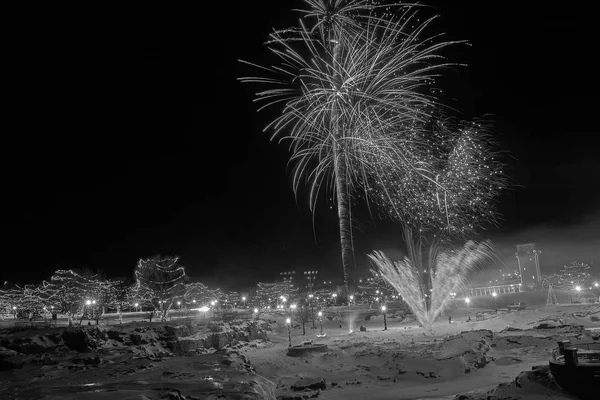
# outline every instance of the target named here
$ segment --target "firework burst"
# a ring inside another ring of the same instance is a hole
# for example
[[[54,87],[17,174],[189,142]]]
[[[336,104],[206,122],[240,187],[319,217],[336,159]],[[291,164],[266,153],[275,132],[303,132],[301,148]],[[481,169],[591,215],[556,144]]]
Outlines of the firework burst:
[[[409,256],[400,261],[391,261],[382,251],[376,251],[368,255],[371,261],[385,279],[400,295],[426,330],[432,333],[434,320],[448,307],[452,298],[452,293],[462,292],[466,285],[468,275],[488,263],[497,259],[495,252],[489,242],[477,243],[469,240],[462,248],[448,251],[441,251],[432,245],[427,259],[423,261],[421,249],[409,247]],[[426,270],[432,271],[432,286],[430,291],[427,276]]]
[[[394,164],[393,173],[399,177],[411,174],[430,180],[433,173],[427,164],[407,152],[412,148],[404,145],[423,136],[415,133],[439,106],[430,89],[441,71],[451,66],[440,54],[441,50],[456,43],[442,40],[440,35],[428,35],[427,31],[434,18],[420,19],[416,6],[402,3],[383,5],[373,1],[307,0],[307,8],[297,28],[273,31],[267,44],[280,63],[269,67],[248,63],[264,72],[266,76],[244,77],[241,81],[266,86],[256,94],[256,100],[263,103],[260,109],[277,107],[282,111],[265,129],[274,131],[272,138],[288,142],[292,153],[291,161],[294,165],[293,188],[297,195],[301,186],[308,185],[310,208],[314,213],[319,193],[324,189],[334,195],[339,221],[345,282],[347,265],[352,252],[351,208],[354,193],[361,191],[368,200],[369,188],[391,189],[384,186],[391,180],[382,177],[376,163]]]

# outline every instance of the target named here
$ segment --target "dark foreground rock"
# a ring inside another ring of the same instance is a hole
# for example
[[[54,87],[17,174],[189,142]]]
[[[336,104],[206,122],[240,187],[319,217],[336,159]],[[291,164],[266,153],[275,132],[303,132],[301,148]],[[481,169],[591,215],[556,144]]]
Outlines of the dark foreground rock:
[[[107,351],[114,353],[120,351],[127,352],[135,356],[146,356],[163,357],[175,355],[194,355],[246,344],[255,340],[268,341],[267,335],[262,321],[244,321],[218,322],[207,325],[199,325],[190,320],[178,324],[166,323],[116,325],[107,327],[99,326],[87,326],[68,328],[57,328],[41,334],[32,330],[30,335],[22,334],[0,338],[0,347],[17,352],[14,354],[0,355],[0,360],[7,360],[2,364],[4,369],[19,365],[15,360],[23,355],[25,360],[32,359],[31,355],[52,354],[68,352],[85,353]]]
[[[24,364],[24,360],[16,351],[0,347],[0,371],[6,371],[8,370],[22,368]]]
[[[275,384],[267,379],[254,373],[249,366],[247,360],[234,352],[199,355],[190,357],[173,357],[160,362],[150,363],[146,360],[125,361],[114,363],[103,363],[99,365],[89,365],[81,369],[63,369],[60,365],[48,367],[30,383],[23,379],[15,380],[10,386],[1,388],[0,397],[4,400],[38,398],[73,400],[132,399],[226,399],[253,400],[275,400]]]
[[[327,386],[326,387],[326,382],[324,378],[301,378],[292,385],[291,388],[292,390],[297,391],[308,389],[313,390],[319,390],[317,389],[325,390]]]
[[[578,398],[564,391],[554,380],[551,376],[548,365],[542,365],[530,371],[521,372],[515,380],[509,383],[501,384],[493,389],[483,393],[462,394],[455,397],[454,400],[487,400],[491,399],[498,400],[535,399],[574,400]]]

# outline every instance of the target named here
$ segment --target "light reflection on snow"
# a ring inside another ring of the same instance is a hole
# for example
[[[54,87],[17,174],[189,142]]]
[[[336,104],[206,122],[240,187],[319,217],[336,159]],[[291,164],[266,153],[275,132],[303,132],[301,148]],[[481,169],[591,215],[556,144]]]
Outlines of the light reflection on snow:
[[[223,389],[223,385],[221,382],[215,381],[215,379],[214,378],[210,376],[208,376],[201,378],[204,379],[206,381],[210,382],[215,389]]]

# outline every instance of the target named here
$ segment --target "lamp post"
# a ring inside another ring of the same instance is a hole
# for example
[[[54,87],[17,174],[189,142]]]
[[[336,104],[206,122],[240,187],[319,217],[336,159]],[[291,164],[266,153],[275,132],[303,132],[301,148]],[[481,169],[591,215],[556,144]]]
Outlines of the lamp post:
[[[383,314],[384,320],[384,330],[387,330],[387,324],[386,311],[386,307],[384,304],[381,308]]]
[[[471,321],[471,317],[470,302],[470,298],[466,297],[465,300],[466,305],[468,314],[468,318],[467,322]]]
[[[243,308],[247,307],[246,306],[246,298],[244,295],[242,298]]]
[[[312,293],[310,294],[309,295],[309,300],[311,309],[311,313],[312,329],[316,329],[314,317],[314,310],[313,299],[314,295]]]
[[[320,336],[324,336],[322,321],[323,314],[322,311],[319,311],[318,314],[320,326]]]
[[[495,310],[498,311],[497,294],[498,293],[494,292],[492,293],[494,304]]]
[[[256,316],[257,321],[259,318],[259,310],[258,308],[254,308],[254,310],[253,311]]]
[[[13,310],[14,318],[16,321],[17,308],[18,307],[14,306],[12,308]]]
[[[288,317],[286,320],[288,335],[289,343],[288,347],[290,347],[292,346],[291,333],[291,319]]]

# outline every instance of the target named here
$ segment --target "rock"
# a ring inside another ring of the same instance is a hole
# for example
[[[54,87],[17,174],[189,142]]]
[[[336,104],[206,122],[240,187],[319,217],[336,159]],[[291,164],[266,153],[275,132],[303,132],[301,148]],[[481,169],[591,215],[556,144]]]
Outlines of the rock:
[[[227,365],[231,365],[234,362],[232,358],[230,357],[224,357],[220,360],[221,364]]]
[[[326,382],[324,378],[302,378],[295,382],[291,387],[292,390],[297,391],[307,389],[318,390],[316,389],[326,390]]]
[[[550,329],[561,328],[565,326],[561,321],[545,321],[547,322],[543,322],[538,325],[533,327],[533,329]]]
[[[146,344],[148,344],[148,341],[139,333],[132,333],[130,336],[131,343],[136,346]]]
[[[97,346],[93,339],[90,336],[88,329],[78,328],[69,328],[64,330],[62,335],[62,339],[67,347],[71,350],[79,352],[88,352],[97,348]]]
[[[16,351],[4,348],[5,347],[0,347],[0,371],[5,371],[15,369],[19,369],[23,367],[24,361],[20,355]]]

